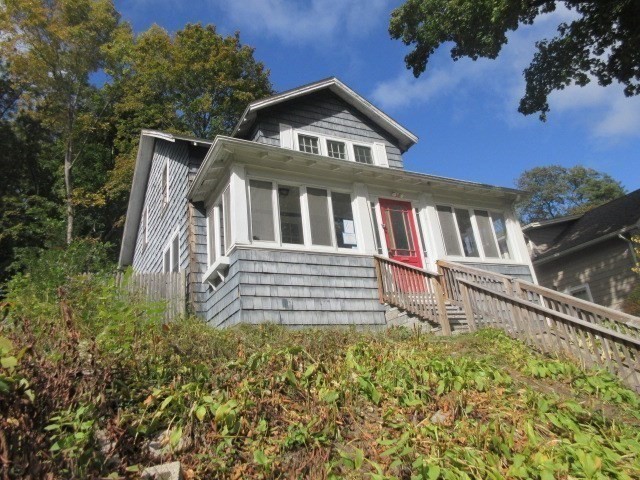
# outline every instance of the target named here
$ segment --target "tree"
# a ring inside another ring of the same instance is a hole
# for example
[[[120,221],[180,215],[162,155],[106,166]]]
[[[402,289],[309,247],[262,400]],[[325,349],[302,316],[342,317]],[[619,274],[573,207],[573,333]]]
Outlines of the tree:
[[[122,29],[110,47],[110,61],[108,72],[114,79],[107,87],[117,99],[114,106],[116,165],[111,173],[106,188],[110,203],[124,205],[129,192],[140,131],[144,128],[157,129],[212,139],[219,134],[230,134],[248,103],[271,94],[272,90],[268,71],[263,64],[255,59],[253,48],[241,44],[239,35],[221,36],[213,25],[189,24],[172,35],[156,25],[136,36],[129,30]]]
[[[87,108],[96,89],[90,84],[90,76],[103,66],[105,57],[103,49],[119,25],[119,16],[110,0],[63,0],[51,1],[7,0],[0,5],[0,51],[14,85],[20,93],[19,106],[22,111],[30,113],[62,143],[63,170],[66,214],[66,242],[71,243],[74,233],[74,167],[83,154],[84,147],[96,120],[96,113]]]
[[[414,47],[404,60],[416,77],[423,73],[432,54],[445,42],[454,42],[450,53],[454,61],[466,56],[476,60],[481,57],[495,59],[507,41],[507,32],[516,30],[521,25],[532,24],[540,15],[554,11],[559,4],[564,5],[579,16],[574,21],[559,24],[557,36],[550,40],[544,39],[536,43],[537,50],[531,63],[525,70],[526,92],[519,105],[519,111],[526,115],[538,113],[543,121],[549,111],[548,96],[552,91],[562,89],[572,84],[584,86],[594,79],[604,86],[616,81],[624,85],[624,94],[630,96],[640,94],[640,2],[636,0],[409,0],[392,12],[389,31],[392,37]]]
[[[524,200],[518,207],[521,219],[525,223],[550,219],[562,216],[583,213],[597,206],[624,195],[625,191],[620,183],[607,174],[599,172],[593,169],[578,166],[567,168],[557,165],[542,167],[537,167],[523,172],[516,181],[517,188],[530,192],[530,197]]]

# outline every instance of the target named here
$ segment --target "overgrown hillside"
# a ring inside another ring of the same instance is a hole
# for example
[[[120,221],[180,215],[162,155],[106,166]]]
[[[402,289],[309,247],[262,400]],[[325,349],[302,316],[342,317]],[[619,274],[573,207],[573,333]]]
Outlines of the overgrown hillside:
[[[77,275],[88,265],[100,265],[100,254],[88,249],[80,263],[52,252],[34,262],[31,270],[11,281],[9,299],[0,333],[0,457],[2,478],[137,478],[144,467],[178,458],[188,478],[416,478],[433,479],[542,478],[640,478],[640,399],[604,373],[586,373],[570,363],[541,357],[495,330],[447,339],[420,335],[404,330],[370,333],[347,330],[315,330],[291,331],[270,324],[222,331],[211,329],[194,319],[162,326],[162,308],[118,295],[109,274]]]

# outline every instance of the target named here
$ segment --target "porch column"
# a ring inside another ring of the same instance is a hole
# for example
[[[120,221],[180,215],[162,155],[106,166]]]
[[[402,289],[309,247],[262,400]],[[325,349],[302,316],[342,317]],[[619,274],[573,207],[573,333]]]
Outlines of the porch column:
[[[355,215],[358,221],[357,226],[357,235],[360,248],[358,249],[363,253],[374,255],[377,253],[370,217],[369,196],[367,186],[361,183],[354,183],[354,190],[355,198],[353,207]]]
[[[419,221],[421,222],[426,242],[427,242],[426,248],[428,255],[428,265],[429,269],[436,270],[436,261],[444,257],[445,253],[444,245],[439,230],[439,224],[437,215],[435,202],[432,194],[422,194],[420,197],[421,207],[419,210]]]
[[[238,164],[231,165],[230,186],[231,212],[231,226],[233,243],[238,244],[249,244],[248,206],[246,190],[246,174],[244,165]]]

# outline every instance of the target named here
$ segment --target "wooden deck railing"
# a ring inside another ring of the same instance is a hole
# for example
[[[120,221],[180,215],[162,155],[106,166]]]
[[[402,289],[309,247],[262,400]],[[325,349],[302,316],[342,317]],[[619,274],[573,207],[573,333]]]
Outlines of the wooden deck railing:
[[[458,279],[458,284],[465,306],[466,316],[475,320],[469,323],[471,329],[486,326],[500,328],[513,337],[521,340],[542,351],[552,354],[562,353],[580,362],[587,367],[605,368],[617,376],[633,389],[640,390],[640,339],[623,333],[603,325],[552,309],[535,302],[497,291],[464,279]]]
[[[381,256],[374,256],[378,281],[379,295],[381,303],[387,303],[441,326],[443,335],[451,335],[451,330],[447,316],[444,295],[440,281],[440,276],[436,273],[404,264]]]
[[[185,271],[180,272],[158,273],[132,273],[118,272],[116,275],[116,285],[131,294],[139,295],[148,301],[155,302],[166,302],[166,306],[164,316],[165,321],[172,321],[178,319],[186,314],[186,286]]]
[[[442,276],[446,296],[449,301],[464,308],[464,301],[462,297],[459,281],[464,280],[497,292],[502,293],[535,303],[541,306],[586,322],[602,326],[633,337],[640,338],[640,318],[605,307],[519,279],[443,260],[437,262],[439,272]]]

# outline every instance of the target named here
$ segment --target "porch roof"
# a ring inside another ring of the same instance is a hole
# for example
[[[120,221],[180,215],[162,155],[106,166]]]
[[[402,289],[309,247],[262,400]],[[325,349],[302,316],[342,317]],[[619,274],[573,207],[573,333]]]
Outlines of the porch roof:
[[[437,191],[467,193],[471,192],[481,195],[501,198],[513,202],[526,193],[520,190],[391,168],[352,162],[333,158],[225,136],[218,136],[214,141],[201,166],[187,194],[188,198],[193,201],[204,201],[226,172],[227,168],[235,159],[247,164],[273,169],[275,173],[282,171],[320,177],[329,180],[357,182],[389,188],[400,193],[420,192],[425,193]]]

